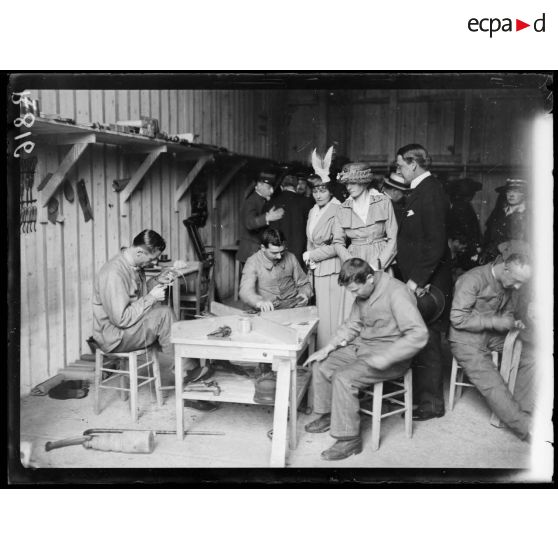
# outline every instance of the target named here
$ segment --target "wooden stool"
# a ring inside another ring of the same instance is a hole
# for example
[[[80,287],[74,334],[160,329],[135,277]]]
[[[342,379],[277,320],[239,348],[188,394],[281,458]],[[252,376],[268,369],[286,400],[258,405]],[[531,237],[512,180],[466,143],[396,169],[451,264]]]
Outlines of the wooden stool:
[[[100,389],[112,389],[120,391],[122,399],[129,392],[132,418],[137,423],[138,417],[138,388],[151,382],[155,382],[156,397],[158,406],[162,406],[163,402],[158,354],[156,349],[151,347],[130,352],[106,353],[100,349],[96,351],[94,406],[95,415],[100,413]],[[127,369],[113,368],[107,368],[103,366],[105,356],[128,360]],[[153,376],[138,375],[138,371],[151,365],[153,369]],[[146,357],[146,362],[138,366],[138,359],[141,355]],[[120,378],[120,386],[105,385]],[[107,379],[102,379],[103,371],[112,373]],[[129,388],[126,388],[124,382],[125,376],[129,376]],[[143,380],[138,384],[138,380]]]
[[[448,405],[450,410],[453,410],[455,400],[461,397],[463,387],[475,387],[474,384],[468,382],[464,382],[463,379],[464,372],[457,362],[455,358],[452,358],[452,363],[449,393],[449,400]],[[496,367],[498,367],[498,352],[493,351],[491,356]]]
[[[383,390],[384,382],[377,382],[369,389],[360,390],[366,395],[372,397],[373,404],[372,411],[360,407],[360,411],[365,414],[372,416],[372,448],[375,452],[379,448],[381,419],[397,414],[405,412],[405,429],[408,438],[412,437],[412,370],[410,369],[399,379],[385,381],[402,388],[384,395]],[[387,400],[401,408],[388,412],[382,414],[382,403],[385,398]],[[403,395],[402,399],[395,397],[398,395]]]

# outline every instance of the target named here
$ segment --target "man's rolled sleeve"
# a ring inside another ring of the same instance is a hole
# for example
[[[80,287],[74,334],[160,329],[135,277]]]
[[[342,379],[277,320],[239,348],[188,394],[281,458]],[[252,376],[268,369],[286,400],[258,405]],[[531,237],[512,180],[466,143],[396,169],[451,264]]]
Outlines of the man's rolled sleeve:
[[[474,309],[481,287],[476,276],[468,274],[465,274],[458,279],[456,284],[450,316],[450,320],[453,327],[458,330],[464,330],[472,332],[481,332],[489,329],[493,329],[492,314],[481,314]]]
[[[338,347],[344,343],[349,343],[359,336],[364,326],[360,314],[360,310],[356,301],[355,301],[352,306],[349,316],[339,328],[329,342],[331,344]]]
[[[99,293],[102,304],[112,324],[123,329],[130,327],[137,323],[150,308],[155,304],[156,300],[152,295],[148,294],[131,303],[129,294],[126,284],[125,279],[117,273],[102,273],[99,278]]]
[[[242,301],[254,308],[256,308],[258,302],[264,300],[262,296],[257,293],[258,276],[256,266],[253,260],[249,258],[246,263],[243,269],[239,292],[239,296]]]

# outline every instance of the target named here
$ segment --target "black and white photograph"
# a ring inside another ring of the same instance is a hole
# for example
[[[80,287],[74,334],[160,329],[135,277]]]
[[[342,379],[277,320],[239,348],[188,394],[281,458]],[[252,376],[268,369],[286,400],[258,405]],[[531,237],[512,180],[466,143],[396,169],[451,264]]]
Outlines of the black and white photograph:
[[[8,281],[10,448],[15,479],[89,479],[133,469],[124,482],[160,473],[160,478],[226,478],[229,469],[237,479],[326,479],[333,468],[340,477],[406,482],[437,481],[445,474],[455,482],[550,482],[553,474],[553,163],[553,72],[331,72],[15,73],[8,76]]]

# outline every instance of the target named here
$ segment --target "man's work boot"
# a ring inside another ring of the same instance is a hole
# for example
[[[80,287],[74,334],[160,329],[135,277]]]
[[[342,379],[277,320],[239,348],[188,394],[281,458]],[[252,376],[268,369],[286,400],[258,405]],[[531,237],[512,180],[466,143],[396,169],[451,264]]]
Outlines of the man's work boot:
[[[362,441],[360,437],[356,437],[348,440],[337,440],[333,446],[321,453],[322,459],[330,461],[342,460],[354,455],[361,453],[362,449]]]
[[[309,423],[305,426],[305,431],[311,433],[322,433],[326,432],[330,429],[331,419],[331,414],[327,413],[322,415],[313,421]]]

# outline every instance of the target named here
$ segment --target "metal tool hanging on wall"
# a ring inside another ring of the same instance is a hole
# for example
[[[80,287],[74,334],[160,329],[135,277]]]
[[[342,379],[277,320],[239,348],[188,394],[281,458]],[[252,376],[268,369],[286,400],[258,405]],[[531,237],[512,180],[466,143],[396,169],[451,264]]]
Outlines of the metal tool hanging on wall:
[[[20,196],[20,224],[22,233],[36,232],[37,207],[36,205],[37,199],[33,199],[33,194],[32,190],[34,183],[34,178],[37,161],[37,157],[32,157],[21,160],[21,167]]]

